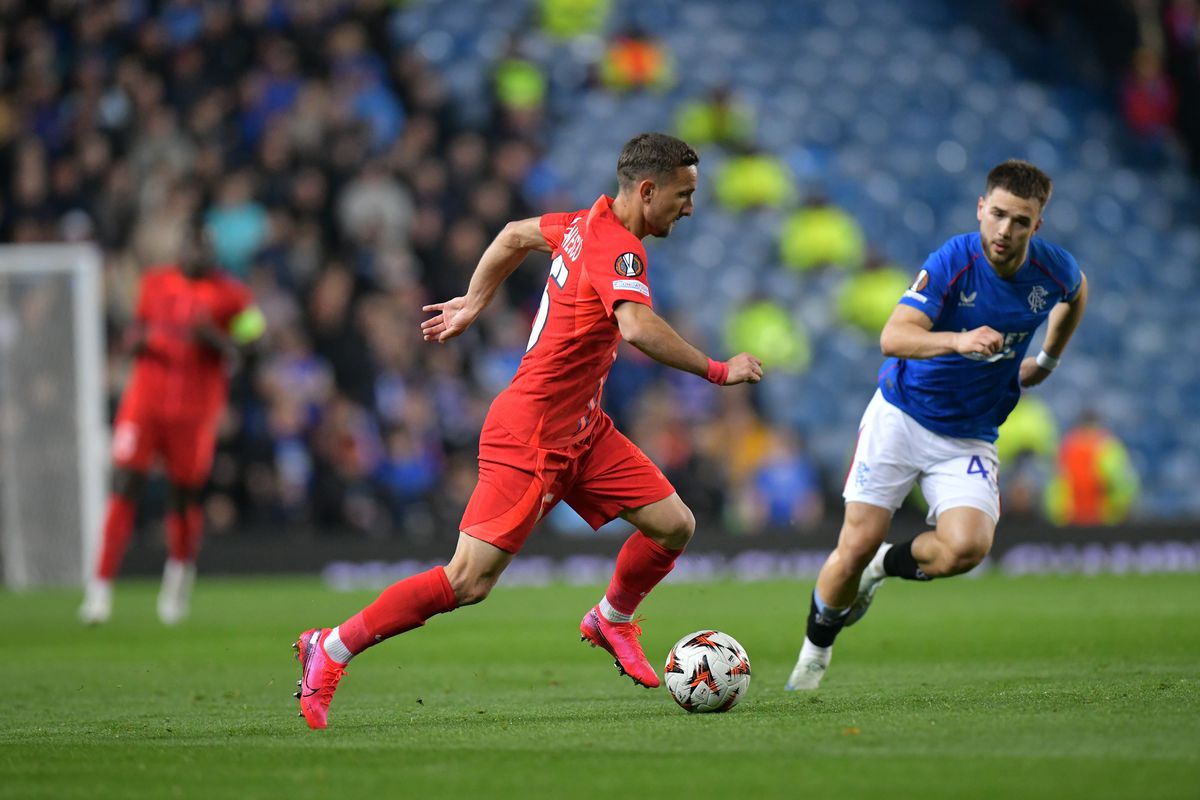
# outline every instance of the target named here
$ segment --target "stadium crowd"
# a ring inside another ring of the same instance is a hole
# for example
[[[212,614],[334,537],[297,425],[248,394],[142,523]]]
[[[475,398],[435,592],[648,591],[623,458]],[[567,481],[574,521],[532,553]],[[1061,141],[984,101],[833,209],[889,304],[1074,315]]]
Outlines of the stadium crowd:
[[[209,527],[215,531],[307,524],[322,532],[353,529],[370,536],[451,536],[474,483],[476,438],[489,402],[515,372],[545,280],[546,262],[534,260],[512,277],[480,326],[454,345],[434,346],[420,341],[421,305],[462,293],[483,248],[508,220],[576,206],[542,155],[550,111],[536,66],[522,60],[517,45],[497,65],[490,120],[482,126],[456,108],[443,77],[392,33],[393,4],[381,0],[201,2],[197,0],[0,1],[0,185],[5,186],[0,232],[5,242],[96,241],[104,253],[110,409],[115,409],[131,360],[122,343],[145,267],[173,260],[185,219],[203,213],[223,267],[251,286],[269,324],[265,342],[237,372],[206,499]],[[739,388],[681,408],[675,382],[687,381],[627,349],[617,363],[607,392],[609,412],[665,471],[700,517],[734,531],[820,522],[842,476],[820,474],[805,454],[802,432],[771,425],[756,410],[752,391]],[[644,68],[647,42],[625,31],[596,80],[626,90],[621,64]],[[645,83],[672,78],[665,65]]]
[[[415,53],[389,38],[390,4],[380,2],[129,3],[114,0],[92,4],[1,2],[4,69],[0,114],[5,187],[2,236],[11,242],[95,240],[104,250],[110,408],[115,408],[131,361],[122,344],[144,267],[173,260],[183,220],[204,213],[222,266],[251,286],[268,320],[268,342],[237,372],[205,506],[215,530],[308,522],[323,530],[355,529],[375,536],[452,534],[475,477],[476,438],[488,403],[515,371],[545,278],[544,264],[532,264],[507,281],[504,297],[475,335],[461,345],[436,347],[420,341],[421,305],[463,292],[480,252],[506,221],[568,204],[540,158],[542,118],[522,105],[497,102],[494,122],[480,130],[461,125],[441,79]],[[745,509],[744,525],[819,518],[822,490],[794,435],[767,430],[744,394],[713,411],[697,427],[661,417],[650,364],[635,362],[619,382],[631,390],[612,412],[631,417],[652,451],[709,515]],[[744,428],[743,453],[727,459],[711,426]]]

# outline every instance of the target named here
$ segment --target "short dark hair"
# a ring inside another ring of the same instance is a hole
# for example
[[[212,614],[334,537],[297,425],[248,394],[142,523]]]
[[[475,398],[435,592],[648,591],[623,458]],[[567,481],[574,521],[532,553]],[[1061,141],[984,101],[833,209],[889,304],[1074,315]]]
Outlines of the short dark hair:
[[[627,188],[646,178],[660,178],[673,172],[679,168],[697,165],[700,157],[694,149],[678,138],[663,133],[642,133],[629,140],[623,147],[617,162],[617,174],[620,187]]]
[[[1043,209],[1052,194],[1053,182],[1042,170],[1029,162],[1017,159],[1009,159],[993,168],[988,174],[985,191],[985,197],[997,188],[1005,190],[1018,197],[1038,200]]]

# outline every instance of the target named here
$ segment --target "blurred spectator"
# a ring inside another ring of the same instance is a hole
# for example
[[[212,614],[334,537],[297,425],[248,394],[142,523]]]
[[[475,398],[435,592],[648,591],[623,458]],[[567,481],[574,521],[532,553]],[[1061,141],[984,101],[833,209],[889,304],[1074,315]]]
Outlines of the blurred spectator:
[[[544,107],[548,85],[547,79],[541,68],[533,61],[523,56],[519,43],[515,41],[510,44],[507,54],[495,65],[492,76],[492,88],[501,117],[512,114],[523,115],[540,113]]]
[[[767,369],[797,374],[805,372],[811,362],[812,355],[807,333],[800,322],[780,304],[773,300],[764,298],[752,302],[735,311],[729,318],[726,331],[726,347],[731,352],[752,352],[757,354]]]
[[[737,529],[741,531],[757,531],[766,528],[811,530],[820,524],[824,515],[824,497],[819,472],[805,454],[800,435],[791,429],[773,428],[768,453],[738,492],[736,507]]]
[[[1140,48],[1148,49],[1160,57],[1164,51],[1165,35],[1163,27],[1162,8],[1162,0],[1127,0],[1135,21],[1137,39]]]
[[[1025,393],[1004,423],[1000,427],[996,445],[1000,465],[1000,490],[1004,513],[1028,517],[1041,515],[1041,498],[1052,476],[1053,462],[1057,452],[1059,435],[1057,422],[1046,403],[1035,394]]]
[[[173,260],[181,245],[185,222],[201,211],[201,198],[197,186],[186,182],[172,183],[163,185],[163,195],[152,205],[143,210],[131,234],[130,248],[138,262],[143,265],[164,263]]]
[[[413,509],[427,499],[434,490],[441,475],[441,459],[435,442],[423,441],[402,425],[387,433],[384,453],[375,470],[374,477],[382,492],[385,504],[394,525],[403,528],[411,525],[411,516]]]
[[[1133,53],[1130,68],[1122,84],[1122,111],[1130,129],[1144,145],[1149,156],[1160,157],[1169,141],[1176,122],[1177,94],[1171,78],[1163,72],[1161,56],[1149,47],[1141,47]]]
[[[208,212],[205,221],[212,233],[217,259],[222,266],[239,278],[244,278],[248,274],[250,261],[267,236],[267,215],[265,209],[254,198],[253,176],[246,170],[238,170],[223,180],[218,193],[216,205]]]
[[[355,280],[350,271],[342,264],[331,264],[318,277],[309,296],[308,309],[311,322],[311,334],[315,352],[333,367],[336,387],[347,399],[365,407],[372,407],[374,391],[373,371],[364,337],[355,322],[353,303],[355,296]]]
[[[839,319],[844,324],[873,338],[878,337],[900,298],[911,283],[911,276],[895,265],[874,255],[867,262],[863,270],[848,277],[839,292],[837,306]]]
[[[567,39],[588,35],[599,35],[603,31],[611,9],[611,0],[539,0],[539,9],[542,28],[554,38]]]
[[[720,168],[715,180],[715,191],[718,202],[727,209],[735,213],[762,207],[779,208],[791,203],[795,195],[793,176],[785,162],[777,156],[759,151],[750,151],[730,157]]]
[[[700,150],[709,144],[741,152],[753,144],[756,122],[753,111],[738,99],[729,86],[724,84],[715,87],[702,97],[691,100],[681,105],[676,114],[675,122],[678,136]]]
[[[311,499],[317,521],[326,524],[346,523],[363,533],[378,535],[386,533],[389,526],[383,510],[375,500],[375,493],[371,480],[380,462],[383,448],[378,429],[370,415],[365,410],[343,395],[336,395],[328,406],[314,435],[316,461]]]
[[[253,147],[273,117],[289,112],[299,97],[301,84],[296,48],[292,42],[277,36],[266,36],[262,43],[262,61],[261,68],[246,74],[241,82],[240,90],[242,111],[241,122],[241,132],[244,146]]]
[[[365,164],[360,173],[343,188],[337,200],[339,225],[350,241],[367,248],[407,248],[416,208],[408,190],[390,174],[381,160],[372,159]]]
[[[722,473],[723,483],[728,486],[738,486],[745,485],[767,457],[772,447],[772,433],[753,405],[751,393],[739,389],[723,391],[718,399],[719,408],[715,417],[700,429],[700,443],[706,455],[718,465]]]
[[[787,266],[800,270],[809,270],[823,266],[831,266],[851,270],[860,268],[864,263],[866,252],[865,238],[860,225],[849,213],[828,202],[818,199],[809,203],[789,216],[783,223],[780,236],[781,259]]]
[[[1180,132],[1190,144],[1193,167],[1200,173],[1200,0],[1168,0],[1164,14],[1164,26],[1166,34],[1168,63],[1172,76],[1177,80],[1178,98],[1178,124]]]
[[[1200,45],[1200,2],[1196,0],[1166,0],[1163,16],[1165,33],[1170,50],[1193,51]]]
[[[637,407],[630,430],[631,437],[661,468],[669,480],[678,487],[680,493],[698,519],[712,521],[725,520],[730,485],[725,465],[715,461],[703,442],[698,440],[695,426],[671,404],[676,395],[676,387],[662,380],[638,396]]]
[[[1127,519],[1138,498],[1141,484],[1124,445],[1110,432],[1104,428],[1095,412],[1084,413],[1077,425],[1064,436],[1058,456],[1058,473],[1046,490],[1046,504],[1049,517],[1058,525],[1115,525]]]
[[[664,92],[674,86],[676,78],[673,55],[666,43],[654,35],[636,28],[629,28],[613,38],[609,44],[600,66],[600,78],[603,85],[610,90],[618,92],[645,90]]]

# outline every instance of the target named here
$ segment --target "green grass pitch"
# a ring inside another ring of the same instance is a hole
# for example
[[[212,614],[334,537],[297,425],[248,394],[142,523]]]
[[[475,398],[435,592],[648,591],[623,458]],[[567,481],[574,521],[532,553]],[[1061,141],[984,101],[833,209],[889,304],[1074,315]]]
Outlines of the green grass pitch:
[[[605,654],[578,642],[577,619],[600,595],[600,587],[503,588],[482,605],[434,619],[427,627],[377,647],[352,664],[333,705],[330,730],[308,731],[291,696],[299,672],[289,645],[304,626],[336,623],[372,597],[329,592],[315,580],[201,580],[191,621],[165,630],[154,619],[155,584],[122,583],[112,624],[87,630],[73,621],[78,595],[66,592],[0,593],[5,700],[0,705],[0,798],[516,797],[613,798],[710,796],[815,798],[892,797],[1198,798],[1200,792],[1200,578],[1194,575],[1010,578],[994,576],[921,585],[889,581],[866,620],[842,636],[821,691],[796,695],[781,690],[800,644],[810,582],[667,584],[643,604],[646,650],[658,663],[678,636],[709,625],[735,635],[749,651],[754,672],[747,699],[727,715],[687,715],[662,690],[647,691],[618,676]]]

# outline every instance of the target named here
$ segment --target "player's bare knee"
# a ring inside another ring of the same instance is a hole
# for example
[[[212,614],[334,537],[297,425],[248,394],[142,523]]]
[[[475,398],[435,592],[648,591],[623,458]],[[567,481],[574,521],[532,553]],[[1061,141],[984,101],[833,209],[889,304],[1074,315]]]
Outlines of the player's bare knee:
[[[679,511],[669,534],[670,544],[670,549],[681,549],[685,547],[693,536],[696,529],[696,522],[693,512],[685,505],[681,503]]]
[[[992,537],[988,532],[971,530],[940,533],[939,537],[943,544],[941,558],[938,559],[938,576],[948,576],[961,574],[969,571],[981,563],[991,549]]]
[[[696,527],[695,517],[689,508],[680,501],[668,511],[662,512],[653,527],[644,525],[642,529],[643,534],[664,548],[671,550],[680,550],[685,548],[694,534]]]

